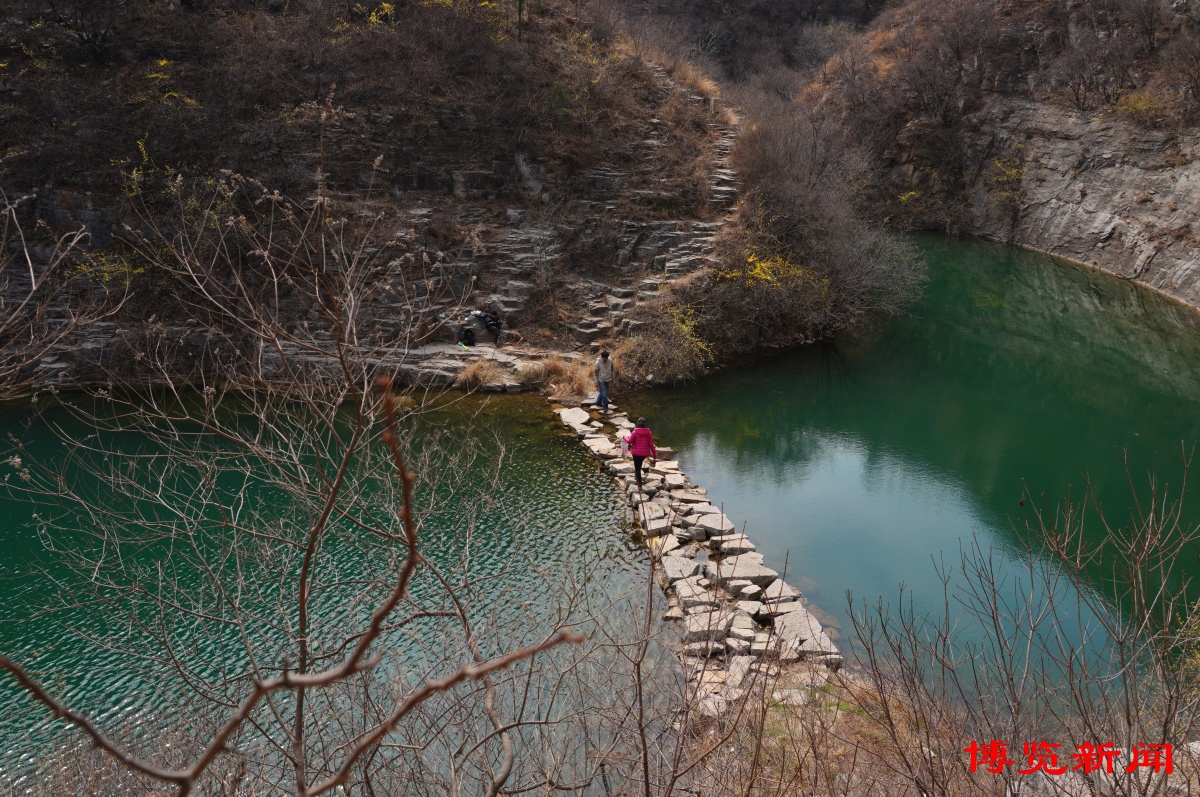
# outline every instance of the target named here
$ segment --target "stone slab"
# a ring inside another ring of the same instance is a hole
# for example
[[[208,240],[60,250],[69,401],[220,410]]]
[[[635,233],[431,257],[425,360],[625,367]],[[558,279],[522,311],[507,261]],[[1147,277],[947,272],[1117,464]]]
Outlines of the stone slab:
[[[690,613],[698,607],[707,607],[711,610],[717,608],[719,601],[718,596],[696,583],[695,577],[688,577],[675,582],[673,588],[681,606]]]
[[[669,584],[679,580],[696,574],[700,568],[700,563],[687,558],[677,551],[663,555],[661,564],[663,572]]]
[[[655,537],[665,535],[670,531],[671,527],[669,520],[665,518],[656,518],[643,522],[643,530],[647,536]]]
[[[756,547],[745,534],[734,532],[710,537],[709,542],[717,547],[720,552],[727,556],[735,556],[755,551]],[[716,517],[715,515],[708,515],[703,518]]]
[[[728,661],[728,667],[725,681],[725,685],[730,688],[740,688],[750,671],[750,666],[754,661],[753,657],[746,655],[734,655]]]
[[[721,534],[731,531],[735,528],[734,524],[723,514],[706,514],[701,516],[697,519],[696,526],[704,528],[710,535]]]
[[[748,580],[759,586],[766,586],[778,578],[777,572],[762,565],[762,555],[750,553],[735,557],[730,557],[718,563],[711,561],[705,563],[705,571],[709,578],[722,585],[733,579]]]
[[[797,600],[801,597],[800,591],[790,586],[781,579],[772,583],[762,591],[762,600],[770,604],[779,604],[793,602]]]
[[[726,611],[712,611],[688,615],[683,621],[683,640],[685,644],[704,641],[723,642],[727,636],[729,627],[733,619],[733,613]]]
[[[751,646],[751,642],[731,635],[725,641],[726,647],[731,655],[742,657],[749,653]]]
[[[753,618],[757,618],[763,611],[764,606],[761,602],[748,600],[738,601],[734,604],[737,610],[744,612]]]

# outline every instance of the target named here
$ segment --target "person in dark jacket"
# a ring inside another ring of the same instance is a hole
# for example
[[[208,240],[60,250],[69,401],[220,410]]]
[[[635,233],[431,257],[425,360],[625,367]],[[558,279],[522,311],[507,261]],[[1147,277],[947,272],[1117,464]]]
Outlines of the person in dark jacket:
[[[624,440],[629,446],[634,466],[636,482],[640,491],[643,482],[642,471],[643,463],[648,456],[652,459],[652,465],[657,463],[657,450],[654,444],[653,437],[645,418],[641,417],[636,422],[636,426]]]
[[[501,336],[502,328],[502,320],[495,312],[489,311],[484,313],[483,320],[485,327],[492,336],[494,344],[498,344]]]

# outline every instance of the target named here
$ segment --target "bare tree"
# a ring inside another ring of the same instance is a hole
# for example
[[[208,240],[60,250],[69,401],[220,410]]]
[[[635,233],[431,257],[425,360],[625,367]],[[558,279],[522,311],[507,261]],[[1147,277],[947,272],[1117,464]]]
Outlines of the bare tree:
[[[631,592],[597,593],[591,573],[563,585],[544,612],[497,613],[518,599],[484,602],[486,576],[471,568],[470,542],[484,513],[496,509],[495,487],[469,466],[472,444],[414,437],[423,410],[420,394],[396,395],[389,376],[457,296],[454,265],[425,259],[380,230],[380,220],[316,195],[305,206],[231,174],[207,194],[194,194],[179,180],[153,187],[145,175],[133,184],[143,225],[125,232],[147,263],[174,276],[179,305],[203,320],[216,337],[201,366],[183,370],[169,344],[143,351],[144,366],[165,390],[127,395],[118,386],[95,392],[100,406],[66,400],[98,433],[66,440],[74,479],[25,455],[23,488],[39,504],[39,530],[51,554],[82,577],[61,592],[66,610],[92,606],[119,621],[104,635],[74,628],[91,645],[111,652],[123,677],[139,697],[188,711],[182,727],[167,708],[140,728],[111,727],[61,700],[10,655],[0,661],[24,689],[144,784],[164,783],[180,794],[240,787],[309,796],[345,788],[370,794],[414,790],[451,794],[583,789],[603,780],[609,789],[666,795],[698,777],[701,766],[740,723],[731,722],[714,736],[695,733],[705,692],[683,675],[656,618],[662,602],[653,567]],[[388,275],[410,309],[402,330],[379,329],[370,301]],[[440,564],[421,552],[431,529],[464,543],[458,567]],[[126,431],[140,435],[136,452],[116,443]]]
[[[120,17],[127,7],[127,0],[50,0],[49,6],[54,22],[58,25],[96,61],[102,61],[115,34]]]
[[[118,387],[99,392],[106,405],[84,415],[98,430],[136,431],[153,444],[153,453],[132,454],[91,439],[71,441],[70,462],[91,478],[82,489],[29,459],[31,491],[50,507],[41,532],[54,554],[86,576],[71,602],[92,601],[127,619],[123,634],[89,639],[154,672],[169,672],[206,706],[179,761],[164,749],[136,752],[60,701],[8,656],[0,661],[25,689],[125,766],[187,795],[218,774],[220,760],[232,755],[256,777],[296,794],[322,794],[385,766],[384,744],[399,722],[432,696],[475,680],[490,692],[492,673],[577,636],[561,623],[528,644],[484,654],[475,641],[472,622],[449,582],[437,599],[419,600],[410,589],[420,577],[446,581],[418,552],[419,529],[431,516],[453,512],[468,532],[474,517],[470,501],[443,504],[466,469],[429,451],[408,453],[405,426],[414,402],[394,395],[388,373],[403,365],[403,352],[425,333],[427,316],[445,307],[438,263],[403,257],[381,264],[414,308],[399,333],[372,328],[366,293],[378,289],[379,248],[371,246],[375,217],[355,225],[318,192],[306,209],[231,175],[202,203],[180,181],[169,187],[179,214],[169,223],[147,203],[143,229],[126,231],[147,262],[176,276],[179,300],[220,335],[204,365],[181,375],[168,346],[144,351],[145,367],[160,376],[165,392],[125,396]],[[461,644],[442,646],[419,678],[398,677],[395,648],[406,631],[431,624],[459,628]],[[480,771],[494,794],[508,777],[503,767]],[[497,726],[495,742],[511,758],[507,729]],[[424,499],[424,512],[415,511],[414,484]],[[428,475],[417,483],[409,463]]]
[[[117,311],[121,303],[120,291],[103,283],[88,279],[85,269],[78,268],[85,259],[83,247],[88,237],[83,229],[56,237],[40,229],[37,241],[31,241],[19,215],[20,207],[30,201],[28,197],[11,200],[0,192],[0,398],[28,391],[34,379],[36,368],[54,353],[59,353],[92,323]]]
[[[1170,15],[1167,5],[1163,0],[1124,0],[1120,5],[1120,16],[1143,42],[1147,51],[1152,53],[1159,47],[1159,31],[1169,23]]]
[[[1193,30],[1186,30],[1173,39],[1164,52],[1164,59],[1172,69],[1185,92],[1193,109],[1200,103],[1200,39]]]
[[[916,611],[907,593],[894,609],[881,602],[858,610],[854,619],[868,676],[858,701],[882,739],[870,752],[921,793],[930,795],[1016,793],[1030,788],[1056,794],[1154,795],[1194,792],[1196,771],[1182,745],[1200,728],[1200,693],[1196,688],[1196,636],[1186,576],[1200,531],[1186,523],[1182,512],[1186,465],[1182,484],[1173,491],[1153,479],[1147,492],[1136,491],[1129,519],[1121,526],[1110,521],[1090,483],[1083,499],[1052,507],[1026,494],[1030,510],[1021,527],[1028,547],[1018,568],[1005,568],[998,554],[976,540],[962,552],[957,581],[950,566],[942,565],[945,601],[932,616]],[[1081,767],[1076,746],[1109,744],[1119,752],[1118,767]],[[1137,750],[1150,751],[1153,745],[1174,745],[1177,755],[1174,775],[1164,767],[1137,766]],[[974,740],[982,748],[995,740],[1005,746],[995,767],[976,767],[969,750]],[[1043,751],[1058,756],[1052,778],[1034,765]],[[967,623],[950,616],[957,606]]]

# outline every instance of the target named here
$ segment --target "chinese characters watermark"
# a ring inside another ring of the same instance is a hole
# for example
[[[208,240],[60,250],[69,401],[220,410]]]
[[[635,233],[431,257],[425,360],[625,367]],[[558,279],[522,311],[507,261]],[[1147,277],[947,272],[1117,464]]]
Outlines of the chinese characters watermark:
[[[1022,765],[1010,757],[1007,743],[994,739],[982,744],[974,740],[962,751],[969,754],[969,771],[973,773],[981,768],[988,773],[999,774],[1011,766],[1019,774],[1030,774],[1040,771],[1052,776],[1059,776],[1069,771],[1080,771],[1086,775],[1096,771],[1114,773],[1114,760],[1126,754],[1112,742],[1097,744],[1086,742],[1075,746],[1075,752],[1069,754],[1061,765],[1059,749],[1064,745],[1045,741],[1023,743]],[[1129,763],[1122,767],[1119,761],[1115,765],[1128,774],[1145,768],[1168,774],[1173,773],[1172,744],[1140,744],[1133,746],[1129,753]]]

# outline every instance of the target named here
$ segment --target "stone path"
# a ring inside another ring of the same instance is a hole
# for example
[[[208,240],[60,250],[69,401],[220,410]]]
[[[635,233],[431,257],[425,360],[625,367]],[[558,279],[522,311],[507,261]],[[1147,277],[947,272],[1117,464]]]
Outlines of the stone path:
[[[801,592],[785,582],[777,571],[767,567],[753,542],[710,500],[706,490],[694,484],[680,468],[672,449],[659,445],[660,458],[644,475],[641,491],[635,481],[632,462],[621,457],[620,438],[634,427],[625,412],[604,413],[575,406],[555,409],[562,422],[625,489],[669,604],[665,619],[680,621],[679,656],[698,690],[702,708],[715,715],[742,695],[742,684],[751,673],[800,662],[838,670],[845,660],[815,616],[806,607]]]

